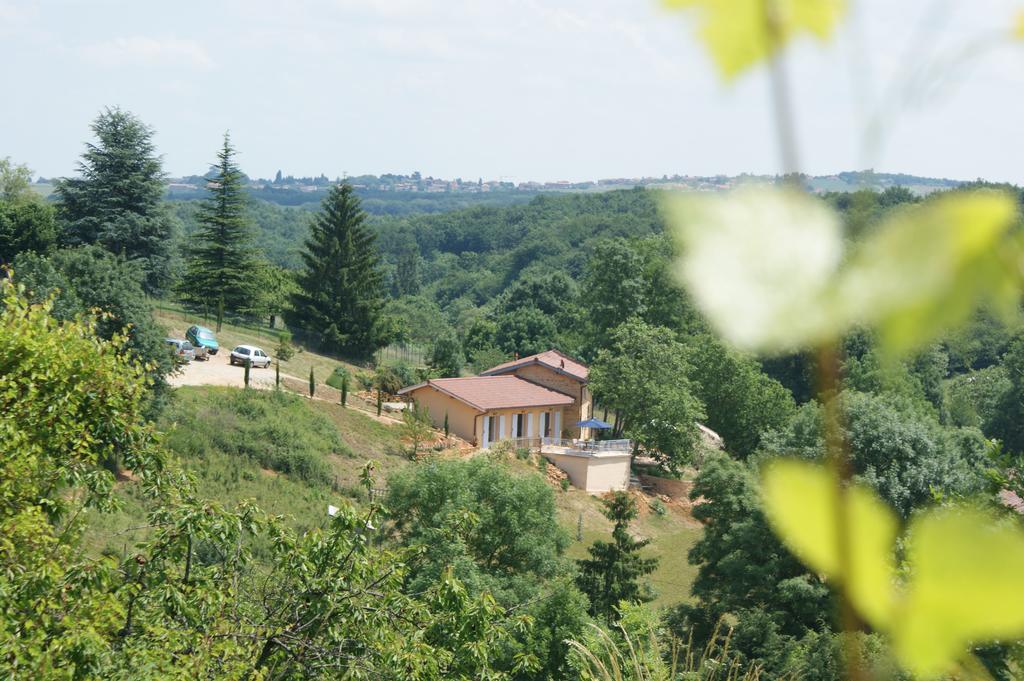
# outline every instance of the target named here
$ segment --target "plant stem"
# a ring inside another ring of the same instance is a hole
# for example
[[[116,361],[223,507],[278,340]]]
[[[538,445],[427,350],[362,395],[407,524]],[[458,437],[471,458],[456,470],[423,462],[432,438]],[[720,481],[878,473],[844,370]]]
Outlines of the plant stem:
[[[769,70],[772,100],[775,112],[775,121],[783,172],[787,176],[797,175],[800,167],[788,74],[782,50],[782,37],[776,0],[764,0],[764,10],[766,37],[772,51]]]
[[[845,658],[846,676],[852,681],[865,681],[866,677],[860,665],[860,644],[854,634],[862,628],[862,622],[841,590],[852,582],[853,574],[852,549],[850,539],[851,522],[847,500],[849,485],[854,476],[843,427],[843,419],[840,402],[841,376],[839,353],[835,344],[819,349],[818,362],[819,383],[818,396],[823,406],[823,426],[827,459],[835,471],[836,544],[839,561],[839,573],[842,577],[842,584],[836,585],[841,629],[845,635],[842,642]]]

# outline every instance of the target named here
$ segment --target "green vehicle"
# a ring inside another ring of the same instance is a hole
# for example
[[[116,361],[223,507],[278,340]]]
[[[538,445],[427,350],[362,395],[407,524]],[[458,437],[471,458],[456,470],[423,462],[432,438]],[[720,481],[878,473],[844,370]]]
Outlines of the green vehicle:
[[[194,325],[186,331],[186,338],[194,347],[204,347],[209,355],[216,355],[219,349],[219,345],[212,331],[205,327]]]

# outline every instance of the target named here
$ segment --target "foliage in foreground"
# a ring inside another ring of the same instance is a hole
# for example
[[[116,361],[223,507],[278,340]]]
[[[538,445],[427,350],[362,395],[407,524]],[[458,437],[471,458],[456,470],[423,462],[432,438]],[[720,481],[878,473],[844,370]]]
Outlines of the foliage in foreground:
[[[56,322],[47,305],[31,305],[5,280],[0,323],[0,408],[7,417],[0,425],[0,676],[43,679],[294,678],[469,679],[526,669],[534,663],[530,656],[515,656],[499,670],[489,652],[528,626],[528,617],[511,617],[486,594],[472,595],[446,569],[414,597],[400,589],[419,549],[382,550],[372,539],[374,520],[385,511],[376,505],[361,514],[345,504],[325,526],[299,536],[246,502],[231,510],[195,497],[189,479],[167,467],[154,434],[141,415],[146,388],[142,370],[118,351],[125,339],[99,340],[88,322]],[[153,501],[148,537],[124,556],[83,557],[78,545],[80,512],[86,507],[104,511],[116,505],[113,475],[99,464],[119,459]],[[255,541],[268,541],[274,551],[270,565],[256,565],[249,550]]]

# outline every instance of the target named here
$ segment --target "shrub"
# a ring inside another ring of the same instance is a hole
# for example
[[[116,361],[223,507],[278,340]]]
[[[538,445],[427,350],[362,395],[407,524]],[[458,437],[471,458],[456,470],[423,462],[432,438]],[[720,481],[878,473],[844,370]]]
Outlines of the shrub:
[[[325,381],[325,384],[338,390],[341,390],[342,384],[346,377],[350,376],[348,370],[341,366],[337,366]]]
[[[372,390],[375,386],[375,377],[373,373],[362,371],[355,374],[355,379],[360,389],[365,391]]]
[[[570,482],[568,478],[562,478],[560,481],[560,486],[563,491],[568,491],[570,487]]]
[[[663,502],[660,499],[656,498],[649,504],[651,511],[660,516],[665,516],[667,513],[667,508]]]
[[[404,387],[415,384],[417,380],[415,370],[408,364],[402,361],[394,361],[380,364],[376,370],[374,387],[378,387],[388,394],[394,395]]]

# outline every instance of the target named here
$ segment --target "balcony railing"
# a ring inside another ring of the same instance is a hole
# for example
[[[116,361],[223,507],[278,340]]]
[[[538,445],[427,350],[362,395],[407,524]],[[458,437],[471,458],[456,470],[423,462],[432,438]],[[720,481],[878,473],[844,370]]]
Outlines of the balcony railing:
[[[542,450],[546,448],[560,448],[571,450],[575,453],[589,454],[612,453],[630,453],[633,448],[631,440],[626,439],[598,441],[534,436],[536,437],[514,438],[510,440],[515,448],[526,448],[536,450]]]

